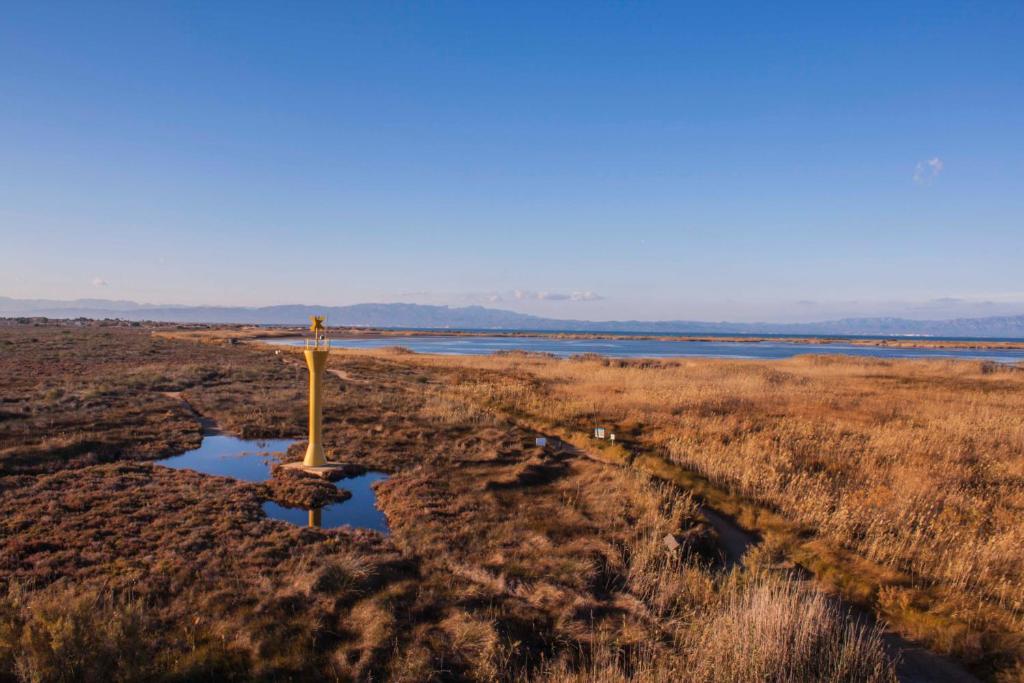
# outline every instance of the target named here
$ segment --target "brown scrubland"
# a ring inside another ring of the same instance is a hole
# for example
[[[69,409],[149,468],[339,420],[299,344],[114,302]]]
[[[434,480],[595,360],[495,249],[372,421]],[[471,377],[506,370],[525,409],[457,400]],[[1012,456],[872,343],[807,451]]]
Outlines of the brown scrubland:
[[[303,437],[307,375],[300,355],[167,326],[0,324],[0,680],[757,681],[890,681],[902,670],[891,636],[894,630],[967,663],[982,677],[1006,681],[1021,679],[1021,587],[1024,424],[1021,371],[980,363],[886,362],[835,358],[764,362],[563,360],[525,354],[442,358],[395,351],[331,353],[323,432],[330,458],[391,473],[375,490],[392,532],[305,529],[265,517],[261,503],[310,495],[287,482],[257,485],[160,467],[150,461],[198,446],[202,417],[244,438]],[[699,506],[715,507],[764,538],[738,565],[727,562]],[[574,448],[539,448],[532,442],[537,434],[562,435]],[[598,424],[620,435],[614,447],[583,436]],[[670,551],[663,540],[671,533],[680,547]]]

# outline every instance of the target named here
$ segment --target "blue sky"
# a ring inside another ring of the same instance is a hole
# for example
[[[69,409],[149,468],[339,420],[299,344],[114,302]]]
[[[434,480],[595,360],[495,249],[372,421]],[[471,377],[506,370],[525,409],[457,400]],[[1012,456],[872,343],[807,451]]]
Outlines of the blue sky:
[[[927,318],[1024,312],[1024,3],[792,3],[518,3],[8,3],[0,17],[0,296],[60,298],[97,297],[164,303],[249,305],[381,301],[486,305],[567,318],[802,320],[877,314]]]

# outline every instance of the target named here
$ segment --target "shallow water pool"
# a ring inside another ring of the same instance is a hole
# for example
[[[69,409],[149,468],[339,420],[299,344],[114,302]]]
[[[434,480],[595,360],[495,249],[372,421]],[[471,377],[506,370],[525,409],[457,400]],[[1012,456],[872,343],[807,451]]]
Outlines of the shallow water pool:
[[[366,474],[341,480],[338,484],[344,489],[352,493],[352,497],[346,501],[325,506],[317,510],[308,510],[300,508],[288,508],[272,501],[265,502],[262,507],[269,517],[290,522],[297,525],[307,524],[318,527],[331,528],[347,525],[357,528],[370,529],[384,533],[389,531],[384,514],[377,508],[375,494],[372,488],[373,483],[387,478],[386,473],[370,471]]]
[[[279,461],[294,440],[288,439],[247,440],[220,434],[205,436],[200,447],[182,454],[159,460],[157,464],[175,469],[187,469],[209,475],[228,477],[244,481],[259,483],[271,478],[271,467]],[[377,506],[372,484],[387,478],[388,474],[372,471],[359,476],[340,480],[335,485],[353,493],[350,499],[315,509],[289,508],[271,501],[264,503],[262,508],[269,517],[302,526],[322,528],[334,528],[346,525],[388,533],[387,519]]]

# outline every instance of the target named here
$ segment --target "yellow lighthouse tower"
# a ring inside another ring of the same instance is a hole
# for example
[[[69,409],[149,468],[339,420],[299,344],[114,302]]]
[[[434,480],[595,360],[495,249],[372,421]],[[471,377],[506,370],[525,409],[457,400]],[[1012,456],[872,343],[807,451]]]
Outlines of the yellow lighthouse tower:
[[[308,446],[303,463],[304,467],[322,467],[327,465],[322,444],[322,393],[323,375],[329,353],[329,344],[326,339],[323,323],[324,316],[312,316],[310,329],[313,333],[313,338],[306,341],[304,353],[309,372],[309,435]]]

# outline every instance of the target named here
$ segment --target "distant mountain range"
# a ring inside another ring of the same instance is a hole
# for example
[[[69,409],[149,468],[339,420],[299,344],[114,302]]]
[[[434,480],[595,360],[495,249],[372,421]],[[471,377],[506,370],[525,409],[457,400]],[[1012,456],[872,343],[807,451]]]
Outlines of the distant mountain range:
[[[916,320],[890,317],[852,318],[806,323],[742,323],[675,320],[671,321],[586,321],[553,319],[479,306],[455,307],[398,303],[339,306],[284,305],[261,307],[166,306],[97,299],[82,299],[70,301],[14,299],[0,296],[0,317],[113,318],[137,321],[295,325],[307,323],[310,314],[326,314],[330,325],[405,328],[645,333],[867,335],[890,336],[912,335],[954,337],[1024,338],[1024,315],[943,320]]]

